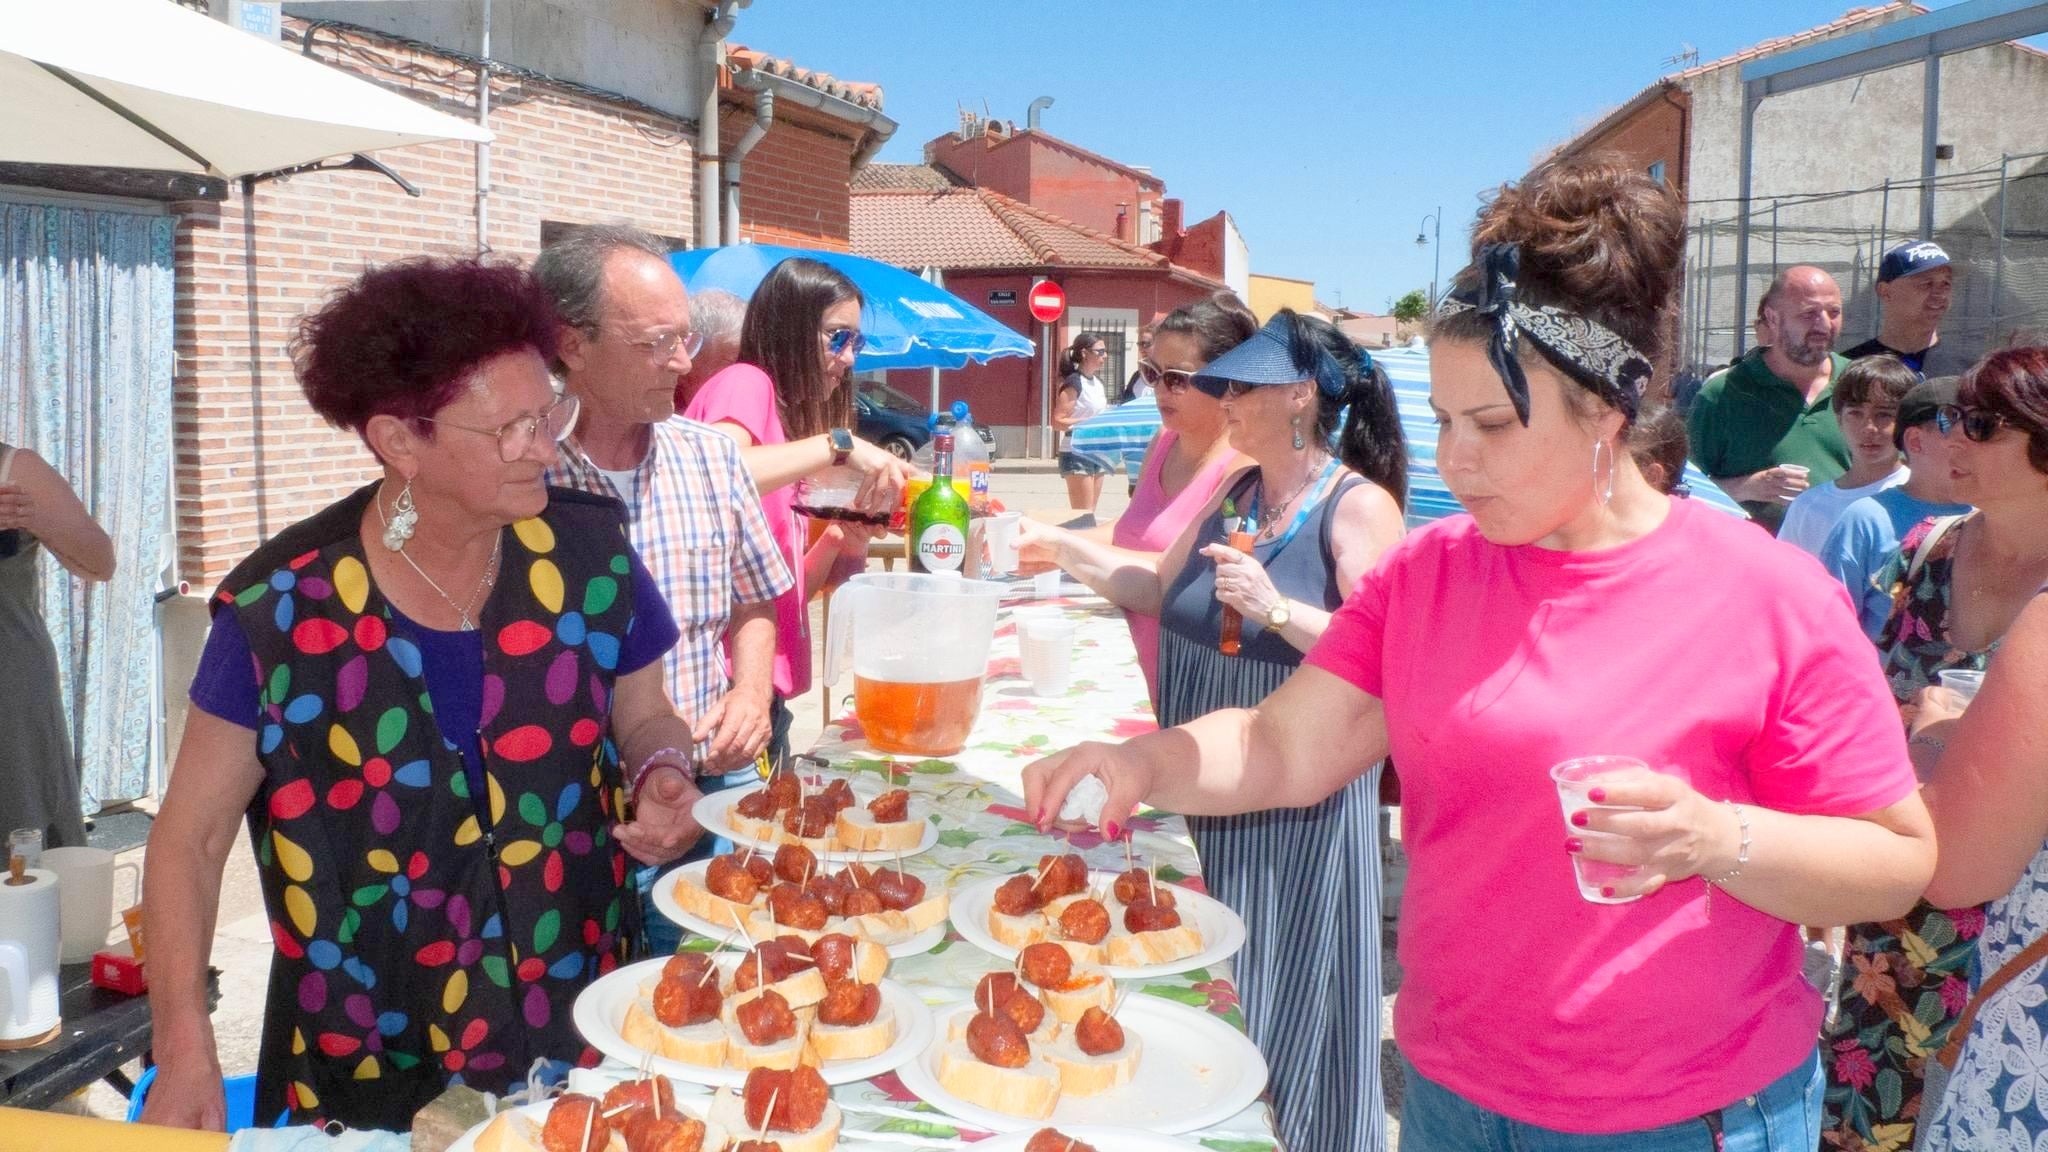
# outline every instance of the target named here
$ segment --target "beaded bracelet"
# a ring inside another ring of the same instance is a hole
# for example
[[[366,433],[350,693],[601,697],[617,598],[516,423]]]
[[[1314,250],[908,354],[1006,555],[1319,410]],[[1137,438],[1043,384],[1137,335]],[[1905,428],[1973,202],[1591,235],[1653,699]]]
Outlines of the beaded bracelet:
[[[629,799],[636,799],[645,779],[654,768],[661,766],[672,767],[683,773],[686,780],[694,780],[697,774],[689,757],[675,747],[665,747],[649,755],[634,774],[628,786],[627,795]]]
[[[1713,878],[1702,877],[1709,884],[1723,886],[1739,877],[1749,860],[1752,841],[1750,823],[1746,812],[1743,807],[1731,801],[1724,801],[1735,813],[1740,829],[1740,842],[1736,861],[1731,869],[1722,876]]]

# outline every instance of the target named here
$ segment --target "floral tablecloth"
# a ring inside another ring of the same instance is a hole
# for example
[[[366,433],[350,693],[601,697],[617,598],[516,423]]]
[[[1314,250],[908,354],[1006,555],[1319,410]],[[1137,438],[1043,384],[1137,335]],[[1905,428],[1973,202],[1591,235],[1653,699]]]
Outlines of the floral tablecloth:
[[[876,776],[911,790],[940,829],[936,846],[904,863],[930,886],[956,887],[1035,866],[1041,854],[1080,851],[1094,869],[1123,870],[1126,850],[1091,832],[1043,835],[1023,821],[1021,769],[1048,752],[1088,739],[1124,739],[1156,728],[1122,613],[1097,598],[1034,601],[1003,611],[995,638],[979,716],[963,751],[943,759],[893,758],[866,745],[847,696],[813,750],[839,771]],[[961,1147],[988,1134],[955,1123],[911,1094],[893,1073],[833,1090],[847,1118],[842,1140],[882,1142],[912,1147]],[[934,1006],[964,1001],[981,975],[1006,965],[949,930],[944,941],[924,955],[892,961],[889,977],[913,988]],[[1060,614],[1076,623],[1070,691],[1057,700],[1033,696],[1020,671],[1016,629],[1019,614]],[[1135,850],[1144,861],[1157,861],[1159,877],[1201,891],[1200,869],[1183,819],[1141,815],[1132,820]],[[1206,1009],[1242,1029],[1243,1023],[1227,963],[1179,975],[1145,980],[1136,991]],[[1272,1152],[1276,1147],[1269,1108],[1259,1102],[1223,1123],[1185,1137],[1221,1152]],[[684,947],[711,947],[713,942],[698,937]]]

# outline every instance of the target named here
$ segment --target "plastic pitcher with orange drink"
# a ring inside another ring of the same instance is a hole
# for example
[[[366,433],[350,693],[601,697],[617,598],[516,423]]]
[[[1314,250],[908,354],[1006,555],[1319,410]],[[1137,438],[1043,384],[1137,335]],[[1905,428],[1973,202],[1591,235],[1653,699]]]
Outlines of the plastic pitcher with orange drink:
[[[883,752],[928,756],[947,756],[963,748],[976,718],[1003,584],[921,574],[869,572],[853,577],[832,594],[825,650],[827,683],[837,683],[842,668],[852,667],[855,686],[855,711],[868,743]]]

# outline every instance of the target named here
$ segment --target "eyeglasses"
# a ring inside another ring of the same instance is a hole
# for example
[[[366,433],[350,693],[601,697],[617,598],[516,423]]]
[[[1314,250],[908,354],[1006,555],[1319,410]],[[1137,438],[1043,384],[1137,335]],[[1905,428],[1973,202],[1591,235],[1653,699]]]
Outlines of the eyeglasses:
[[[495,428],[480,428],[428,417],[420,417],[426,422],[495,437],[502,462],[511,463],[520,459],[532,445],[538,433],[544,432],[551,442],[558,444],[566,439],[574,427],[580,410],[580,400],[574,395],[564,395],[536,415],[517,417]]]
[[[665,333],[649,339],[637,340],[620,336],[621,340],[658,361],[664,362],[671,358],[679,346],[686,357],[694,357],[702,349],[704,338],[699,332],[687,330]]]
[[[829,353],[835,357],[847,354],[849,350],[857,356],[866,345],[865,335],[858,329],[841,327],[830,330],[822,334],[828,342]]]
[[[1089,354],[1095,356],[1107,356],[1107,351],[1106,346],[1098,346],[1093,348],[1089,349]]]
[[[1989,442],[2010,422],[2005,415],[1983,408],[1964,408],[1958,405],[1941,405],[1935,412],[1935,423],[1941,433],[1946,434],[1957,427],[1961,428],[1966,438],[1977,443]]]
[[[1192,386],[1195,374],[1181,370],[1169,370],[1161,368],[1149,360],[1140,361],[1137,369],[1142,379],[1149,385],[1157,390],[1172,392],[1181,392]]]

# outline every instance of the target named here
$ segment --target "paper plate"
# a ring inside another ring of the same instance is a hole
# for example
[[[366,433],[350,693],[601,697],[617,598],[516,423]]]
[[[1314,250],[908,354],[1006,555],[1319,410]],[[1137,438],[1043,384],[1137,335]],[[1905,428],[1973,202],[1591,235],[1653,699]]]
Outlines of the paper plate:
[[[749,846],[771,854],[782,842],[757,839],[733,829],[727,821],[727,812],[743,798],[766,787],[765,782],[748,786],[724,789],[706,794],[693,806],[692,815],[708,832],[743,846]],[[921,838],[915,846],[901,852],[893,850],[869,851],[833,850],[814,853],[821,863],[842,864],[853,862],[874,863],[895,861],[899,856],[906,858],[928,851],[938,840],[938,829],[927,818]],[[855,788],[855,796],[864,804],[876,798],[876,792]]]
[[[575,1000],[571,1020],[584,1039],[603,1054],[638,1068],[645,1059],[652,1073],[692,1083],[716,1087],[740,1087],[747,1073],[738,1069],[690,1064],[650,1054],[626,1041],[620,1031],[627,1006],[638,996],[641,984],[658,978],[666,958],[655,958],[618,969],[589,985]],[[919,997],[903,985],[886,979],[879,983],[884,1005],[896,1012],[899,1024],[897,1041],[877,1056],[856,1060],[826,1061],[819,1071],[828,1084],[850,1083],[867,1079],[899,1067],[929,1045],[934,1029],[930,1011]],[[722,953],[714,957],[722,972],[729,972],[742,953]]]
[[[662,876],[653,888],[655,906],[662,914],[673,922],[697,934],[714,940],[725,941],[737,935],[735,925],[731,923],[721,925],[698,916],[684,909],[673,895],[673,884],[685,874],[693,881],[701,884],[710,861],[695,861]],[[903,958],[922,954],[929,951],[944,939],[947,924],[943,921],[901,942],[884,946],[891,958]]]
[[[1125,1127],[1094,1125],[1063,1125],[1056,1128],[1059,1134],[1094,1147],[1100,1152],[1208,1152],[1205,1146],[1163,1134]],[[1042,1128],[1054,1126],[1042,1123],[972,1144],[973,1152],[1023,1152],[1033,1135]]]
[[[937,1063],[955,1015],[972,1014],[972,1006],[960,1006],[933,1022],[933,1039],[919,1055],[896,1070],[903,1084],[927,1103],[965,1123],[995,1132],[1031,1132],[1046,1126],[1122,1125],[1170,1135],[1193,1131],[1225,1121],[1259,1098],[1269,1074],[1262,1055],[1245,1035],[1210,1013],[1139,993],[1128,998],[1116,1018],[1128,1034],[1136,1034],[1143,1046],[1138,1067],[1130,1083],[1087,1098],[1062,1097],[1048,1119],[1036,1120],[1004,1114],[960,1100],[938,1084]],[[1133,1148],[1137,1145],[1112,1144],[1105,1147]]]
[[[1241,918],[1229,907],[1207,895],[1173,885],[1176,909],[1195,924],[1205,945],[1199,952],[1178,960],[1142,966],[1104,966],[1117,978],[1130,979],[1170,975],[1207,967],[1233,956],[1246,942],[1246,928]],[[948,916],[961,937],[1003,960],[1014,960],[1020,950],[995,940],[987,926],[994,893],[1011,875],[988,878],[952,891]],[[1101,891],[1113,882],[1118,873],[1097,871],[1090,873],[1090,885]]]

